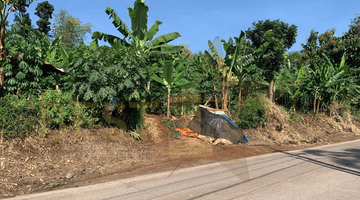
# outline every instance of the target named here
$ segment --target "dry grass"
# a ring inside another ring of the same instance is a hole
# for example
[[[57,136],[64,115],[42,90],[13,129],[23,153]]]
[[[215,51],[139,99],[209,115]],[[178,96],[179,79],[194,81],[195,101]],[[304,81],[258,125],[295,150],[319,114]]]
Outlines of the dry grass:
[[[353,123],[354,119],[349,112],[342,110],[342,117],[340,114],[341,105],[335,103],[331,109],[331,117],[323,113],[316,115],[294,115],[291,121],[289,114],[274,103],[269,101],[267,97],[263,95],[262,100],[266,108],[266,116],[268,120],[264,124],[263,126],[256,129],[245,130],[245,134],[250,135],[250,142],[255,140],[256,141],[261,140],[266,143],[285,144],[298,144],[313,143],[341,139],[338,137],[347,137],[347,134],[360,134],[360,129]]]

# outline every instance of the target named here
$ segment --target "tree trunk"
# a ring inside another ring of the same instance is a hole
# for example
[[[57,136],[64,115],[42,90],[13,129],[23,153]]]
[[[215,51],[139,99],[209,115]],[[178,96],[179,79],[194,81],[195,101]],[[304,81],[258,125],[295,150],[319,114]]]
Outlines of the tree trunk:
[[[274,79],[273,77],[270,83],[269,90],[269,99],[272,103],[274,101],[273,98],[273,89],[274,83]]]
[[[147,86],[147,90],[150,91],[150,83],[152,82],[148,81]]]
[[[221,104],[221,108],[224,109],[225,109],[226,105],[224,104],[226,104],[225,95],[226,78],[227,77],[223,76],[222,81],[222,91]]]
[[[0,61],[5,60],[8,55],[8,51],[5,47],[4,45],[5,45],[4,41],[6,36],[6,33],[5,26],[1,25],[0,36]],[[3,68],[0,68],[0,84],[2,87],[5,80],[5,77],[3,72]]]
[[[296,101],[294,101],[293,110],[294,114],[296,114]]]
[[[0,86],[3,86],[4,78],[3,72],[3,68],[0,68]]]
[[[218,106],[218,101],[217,97],[216,92],[214,94],[215,104],[215,108],[218,109],[219,109]],[[213,86],[215,91],[216,91],[216,83],[214,78],[213,80]]]
[[[168,93],[167,106],[167,118],[169,121],[170,117],[170,91],[172,91],[168,89]]]
[[[181,116],[185,115],[184,114],[184,110],[183,101],[183,97],[181,94]]]
[[[319,98],[317,102],[317,106],[316,115],[318,114],[321,100],[321,98]]]
[[[242,98],[242,90],[241,86],[240,86],[238,98],[238,103],[241,104]]]
[[[227,76],[223,79],[225,79],[225,84],[222,85],[224,85],[223,88],[224,86],[223,93],[223,105],[222,109],[226,109],[227,111],[228,107],[227,109],[228,101],[229,101],[228,98],[228,92],[231,79],[231,73],[229,73],[228,76]]]
[[[315,93],[315,95],[313,105],[313,113],[316,114],[316,101],[317,97]]]
[[[59,93],[60,92],[59,87],[59,77],[57,73],[56,73],[55,77],[56,83],[56,89],[58,92]]]

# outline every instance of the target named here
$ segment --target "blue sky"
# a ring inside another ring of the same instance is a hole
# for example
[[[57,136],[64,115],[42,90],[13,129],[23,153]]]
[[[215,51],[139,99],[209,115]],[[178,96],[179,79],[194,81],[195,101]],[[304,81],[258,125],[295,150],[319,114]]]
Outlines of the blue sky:
[[[289,51],[301,50],[301,43],[305,43],[312,29],[321,33],[332,28],[336,28],[335,36],[340,36],[348,30],[348,26],[355,17],[357,13],[360,13],[360,1],[350,0],[337,1],[331,0],[303,0],[299,1],[269,0],[249,0],[247,1],[237,0],[150,0],[145,0],[149,7],[148,27],[150,27],[157,19],[161,21],[160,30],[156,36],[176,31],[180,33],[181,37],[173,41],[172,44],[185,44],[189,45],[190,50],[194,53],[208,49],[207,41],[212,40],[217,36],[226,40],[230,37],[238,37],[241,30],[246,30],[252,27],[252,23],[255,21],[268,19],[273,20],[279,19],[289,24],[295,24],[298,28],[298,34],[295,45]],[[130,19],[128,15],[128,6],[133,7],[134,0],[104,0],[100,1],[96,0],[48,0],[48,2],[54,6],[56,13],[61,9],[67,9],[69,14],[80,19],[84,23],[90,23],[94,25],[92,31],[99,31],[123,37],[112,25],[112,21],[105,12],[105,8],[108,6],[114,9],[123,21],[131,28]],[[37,4],[44,1],[38,0],[31,4],[28,10],[31,16],[33,26],[36,26],[36,22],[39,18],[34,15],[35,9]],[[92,35],[88,34],[85,42],[90,44]],[[13,14],[10,14],[8,20],[13,23]]]

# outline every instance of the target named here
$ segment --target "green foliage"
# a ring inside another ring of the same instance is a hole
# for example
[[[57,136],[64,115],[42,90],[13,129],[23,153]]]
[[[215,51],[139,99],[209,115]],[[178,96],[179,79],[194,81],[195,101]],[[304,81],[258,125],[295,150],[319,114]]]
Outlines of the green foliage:
[[[131,131],[129,132],[131,137],[135,138],[137,140],[141,140],[141,135],[135,132],[135,131]]]
[[[288,52],[285,60],[289,59],[288,60],[290,61],[291,65],[297,69],[301,69],[299,68],[301,67],[303,62],[302,59],[302,55],[300,51],[291,51],[293,52]]]
[[[87,33],[91,33],[91,29],[93,25],[89,23],[83,25],[80,19],[74,17],[69,14],[67,10],[59,10],[59,12],[55,14],[54,32],[53,33],[54,37],[58,37],[62,36],[63,40],[62,42],[62,46],[68,51],[72,51],[76,49],[83,41],[84,40]]]
[[[45,35],[49,35],[49,33],[51,30],[50,26],[49,25],[51,24],[49,20],[50,19],[52,19],[52,15],[54,10],[54,6],[46,1],[39,3],[38,4],[35,10],[36,10],[35,15],[36,15],[40,18],[36,23],[38,26],[39,31],[44,33]]]
[[[0,132],[2,131],[4,135],[11,138],[18,137],[22,137],[28,135],[37,133],[37,126],[38,122],[37,115],[39,111],[39,107],[37,99],[33,96],[28,97],[15,95],[8,95],[0,99]]]
[[[47,128],[53,129],[54,128],[59,128],[67,126],[73,126],[77,128],[84,125],[90,128],[94,128],[94,123],[98,120],[91,117],[85,106],[77,102],[73,101],[72,97],[72,93],[67,93],[63,94],[58,92],[54,90],[48,90],[40,97],[39,108],[39,120],[41,131],[46,131]]]
[[[263,124],[266,120],[266,109],[263,100],[262,100],[260,95],[255,95],[257,96],[252,96],[247,98],[239,107],[239,109],[237,113],[236,113],[238,120],[235,120],[236,124],[238,124],[241,128],[245,129],[258,127],[258,126]]]
[[[265,52],[263,58],[259,64],[259,67],[263,69],[265,73],[267,80],[272,80],[274,76],[276,71],[280,69],[284,61],[283,53],[288,49],[295,43],[295,39],[297,34],[297,26],[293,25],[290,25],[279,20],[273,20],[275,21],[267,20],[263,21],[259,20],[257,23],[253,22],[253,27],[248,29],[246,32],[247,38],[251,39],[252,45],[256,48],[258,48],[266,42],[270,42],[269,46]]]
[[[5,60],[1,61],[1,65],[4,69],[5,81],[4,85],[7,89],[6,92],[14,94],[14,93],[18,92],[34,94],[39,94],[42,89],[51,88],[55,88],[55,80],[51,75],[55,74],[46,74],[43,70],[44,60],[61,67],[63,66],[63,59],[61,55],[61,38],[56,38],[52,41],[45,34],[27,27],[22,29],[17,25],[12,25],[11,29],[8,33],[8,37],[6,40],[6,46],[9,50],[9,54],[13,56],[18,55],[17,59],[12,59],[8,58]],[[28,34],[21,34],[21,31],[28,31]]]
[[[52,90],[48,90],[39,97],[28,95],[30,96],[18,95],[7,95],[0,99],[0,104],[2,105],[0,108],[0,128],[6,136],[12,138],[17,137],[21,137],[32,134],[39,134],[43,137],[47,129],[53,129],[68,126],[72,126],[76,128],[84,127],[93,128],[95,123],[98,119],[91,117],[91,110],[86,109],[84,105],[77,103],[72,100],[72,93],[59,94],[57,91]]]
[[[138,129],[143,127],[143,108],[131,108],[129,102],[144,102],[148,93],[146,85],[149,80],[147,63],[141,51],[135,48],[127,48],[123,46],[113,47],[109,47],[105,46],[99,47],[94,43],[88,46],[81,45],[76,51],[66,54],[68,69],[72,75],[61,79],[65,84],[64,89],[68,91],[75,89],[75,94],[81,102],[83,100],[97,103],[100,106],[98,115],[106,117],[108,123],[118,125],[121,129],[126,123],[126,129],[131,130]],[[121,112],[114,116],[114,120],[109,119],[108,112],[104,110],[105,102],[109,102],[112,98],[116,98],[119,102],[123,102],[125,107]]]
[[[52,190],[54,188],[61,186],[61,183],[59,182],[55,184],[53,184],[50,186],[50,190]]]
[[[16,13],[14,19],[14,23],[18,24],[21,28],[25,27],[26,26],[30,26],[31,28],[31,20],[29,14],[26,9],[30,5],[27,0],[18,0],[17,4],[17,10],[14,12]],[[28,31],[26,30],[24,30],[22,34],[27,34]]]
[[[186,72],[184,68],[184,60],[176,59],[173,61],[164,61],[159,63],[163,66],[162,80],[151,68],[151,78],[157,82],[163,85],[167,88],[168,93],[167,100],[168,105],[167,106],[167,118],[171,117],[170,116],[170,94],[172,89],[177,88],[185,88],[190,87],[196,84],[197,83],[182,80]],[[177,74],[178,75],[174,77],[173,72],[178,73],[173,69],[182,70],[181,72]]]
[[[355,79],[352,75],[355,71],[349,68],[349,66],[345,64],[345,54],[342,58],[340,64],[334,66],[325,54],[323,53],[324,61],[314,66],[316,70],[308,69],[308,74],[304,75],[308,78],[306,82],[307,87],[311,90],[313,94],[315,99],[323,101],[327,105],[332,102],[337,100],[346,101],[354,103],[359,97],[359,88],[360,86],[355,83]]]
[[[303,66],[302,65],[300,69],[295,68],[291,64],[289,59],[288,62],[287,66],[283,67],[276,75],[275,80],[276,78],[276,82],[277,93],[279,93],[277,97],[282,97],[283,95],[287,95],[290,99],[289,103],[289,107],[295,106],[296,102],[304,93],[304,84],[306,80],[305,74],[308,69],[308,64],[307,66]]]
[[[75,95],[79,95],[79,100],[83,100],[101,103],[104,101],[109,101],[113,98],[117,98],[121,102],[135,101],[140,102],[145,99],[147,92],[146,84],[149,79],[148,74],[148,68],[144,57],[137,49],[122,47],[108,47],[104,46],[100,47],[94,44],[89,46],[81,45],[75,52],[69,53],[67,61],[69,65],[68,69],[72,74],[72,76],[62,78],[65,83],[65,90],[72,90],[74,86],[76,92]]]
[[[172,95],[173,99],[173,100],[170,106],[170,111],[175,115],[189,114],[193,114],[195,113],[200,102],[199,95],[200,91],[192,87],[190,88],[185,88],[181,89]],[[174,104],[174,100],[175,98],[176,102]],[[167,106],[166,103],[165,106]]]
[[[171,139],[174,139],[180,136],[182,134],[174,129],[179,128],[181,128],[181,126],[172,122],[169,120],[162,120],[161,122],[166,124],[169,129],[173,132],[172,135]]]
[[[157,54],[161,54],[165,53],[168,54],[177,53],[183,50],[184,47],[181,45],[169,45],[168,43],[181,36],[178,32],[174,32],[162,35],[154,39],[153,38],[159,30],[159,26],[163,23],[158,20],[156,20],[149,30],[147,26],[148,16],[148,12],[149,8],[143,0],[135,0],[134,4],[134,8],[129,7],[128,9],[131,22],[131,32],[128,27],[120,18],[117,14],[112,8],[108,7],[105,9],[106,14],[113,18],[113,24],[118,31],[126,38],[122,39],[118,37],[97,31],[92,34],[92,39],[95,39],[96,43],[99,40],[103,40],[113,46],[123,45],[128,46],[139,48],[143,49],[146,53]]]
[[[168,128],[172,131],[175,131],[176,128],[181,128],[181,126],[172,122],[169,120],[162,120],[161,122],[166,124]]]

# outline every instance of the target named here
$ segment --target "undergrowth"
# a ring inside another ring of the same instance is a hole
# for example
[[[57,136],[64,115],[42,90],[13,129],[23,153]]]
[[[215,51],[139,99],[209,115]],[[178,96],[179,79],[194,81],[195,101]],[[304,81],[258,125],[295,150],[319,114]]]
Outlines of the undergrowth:
[[[99,119],[92,117],[90,110],[83,105],[72,100],[72,93],[59,93],[54,90],[48,90],[38,97],[34,96],[16,95],[7,95],[0,99],[0,124],[0,132],[5,136],[11,138],[29,136],[27,135],[34,134],[44,137],[48,129],[60,129],[66,127],[72,127],[76,129],[83,127],[93,128],[95,123]]]
[[[162,120],[161,122],[166,124],[168,128],[172,131],[172,137],[171,137],[172,139],[176,138],[180,136],[180,132],[179,132],[174,129],[178,128],[181,128],[181,126],[172,122],[168,120]]]
[[[239,125],[241,128],[245,129],[258,127],[258,126],[263,124],[266,120],[266,108],[263,101],[261,96],[259,95],[255,95],[257,96],[251,96],[249,97],[238,106],[237,111],[235,116],[234,114],[234,119],[235,123]]]

